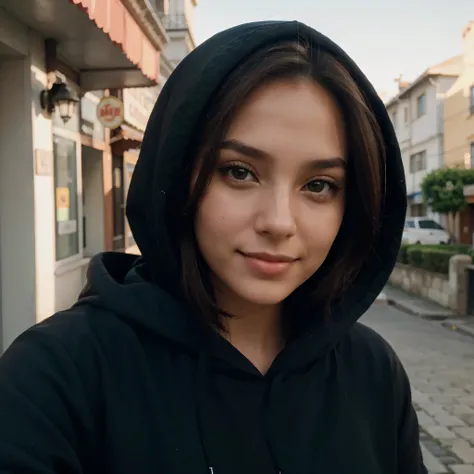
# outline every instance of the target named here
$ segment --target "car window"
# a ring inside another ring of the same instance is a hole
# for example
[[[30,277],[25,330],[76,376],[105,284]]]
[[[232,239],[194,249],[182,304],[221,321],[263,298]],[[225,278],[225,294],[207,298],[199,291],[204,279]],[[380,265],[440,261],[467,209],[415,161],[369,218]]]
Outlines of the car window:
[[[405,224],[405,228],[415,228],[415,226],[414,221],[406,221]]]
[[[444,230],[442,226],[437,223],[436,221],[432,220],[420,220],[419,223],[419,227],[422,229],[429,229]]]

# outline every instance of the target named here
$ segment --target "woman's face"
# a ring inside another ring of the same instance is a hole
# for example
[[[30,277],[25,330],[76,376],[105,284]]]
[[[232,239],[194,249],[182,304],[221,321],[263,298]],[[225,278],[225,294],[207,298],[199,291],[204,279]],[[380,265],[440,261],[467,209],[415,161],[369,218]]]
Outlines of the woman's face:
[[[238,112],[221,147],[216,169],[198,207],[195,228],[199,248],[212,273],[217,294],[259,305],[272,305],[280,303],[318,270],[328,254],[338,232],[343,218],[346,157],[344,125],[340,110],[332,97],[320,85],[308,80],[301,80],[296,82],[278,82],[263,86],[254,93]]]

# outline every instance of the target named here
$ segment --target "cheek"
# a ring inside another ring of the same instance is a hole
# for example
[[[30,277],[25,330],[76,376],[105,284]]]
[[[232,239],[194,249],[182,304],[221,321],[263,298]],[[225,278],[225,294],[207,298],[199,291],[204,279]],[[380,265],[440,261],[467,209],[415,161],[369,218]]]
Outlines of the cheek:
[[[339,231],[344,215],[344,200],[343,199],[323,207],[316,217],[313,214],[312,219],[306,219],[303,233],[306,246],[313,251],[314,256],[328,253]]]
[[[197,213],[196,227],[224,234],[233,235],[241,229],[245,227],[251,219],[251,209],[253,209],[253,202],[252,193],[243,193],[231,190],[222,183],[217,180],[210,182],[209,186],[201,200]]]
[[[237,204],[235,198],[229,199],[229,196],[219,191],[219,187],[211,185],[203,197],[196,213],[195,230],[200,247],[205,247],[222,246],[223,243],[228,242],[237,234],[242,227],[246,217],[243,215],[244,207]]]

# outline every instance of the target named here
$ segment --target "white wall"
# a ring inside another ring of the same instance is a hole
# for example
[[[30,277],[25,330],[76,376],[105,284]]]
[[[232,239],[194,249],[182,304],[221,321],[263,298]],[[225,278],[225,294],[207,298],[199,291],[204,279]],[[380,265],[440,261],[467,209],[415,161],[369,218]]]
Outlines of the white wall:
[[[29,47],[28,40],[27,28],[23,25],[15,20],[2,9],[0,7],[0,43],[12,51],[10,52],[15,55],[24,57],[28,56]]]
[[[55,312],[55,303],[54,298],[55,290],[55,231],[54,198],[54,176],[52,132],[52,121],[44,116],[39,99],[41,91],[47,87],[47,79],[45,68],[44,39],[31,31],[30,36],[31,86],[31,112],[33,127],[32,133],[34,148],[49,157],[51,168],[51,174],[47,176],[43,175],[34,176],[35,188],[34,202],[35,206],[35,236],[36,258],[36,289],[37,293],[36,306],[36,317],[39,322]]]
[[[0,310],[2,321],[2,349],[6,348],[19,334],[35,322],[36,308],[35,239],[34,172],[32,130],[30,62],[29,58],[2,62],[0,69],[0,275],[1,295]]]
[[[421,182],[428,173],[435,169],[439,168],[439,161],[442,156],[442,136],[435,136],[430,139],[412,146],[410,149],[405,150],[405,158],[407,162],[406,169],[407,194],[418,192],[421,190]],[[423,151],[426,151],[426,169],[414,173],[410,173],[409,162],[410,161],[409,156]]]
[[[85,281],[85,266],[88,261],[83,258],[82,252],[67,262],[56,262],[55,249],[55,200],[52,132],[54,121],[44,116],[39,99],[41,91],[47,87],[44,52],[44,38],[16,24],[15,28],[9,30],[22,37],[15,37],[11,44],[27,45],[27,56],[22,59],[0,60],[0,314],[1,320],[0,351],[4,350],[18,335],[32,325],[60,310],[69,307],[75,300]],[[76,117],[70,123],[77,123],[77,133],[71,133],[77,144],[79,203],[82,191],[81,162],[78,122]],[[41,156],[43,161],[45,174],[38,174],[35,170],[35,156]],[[7,19],[2,12],[0,26],[6,31]],[[79,205],[79,228],[82,233],[82,207]],[[56,133],[66,133],[55,128]]]
[[[435,86],[426,81],[424,81],[420,86],[413,89],[410,94],[410,107],[413,112],[412,123],[412,146],[425,142],[432,137],[438,134],[438,101]],[[426,113],[420,117],[417,117],[417,99],[421,94],[425,94],[426,100]]]

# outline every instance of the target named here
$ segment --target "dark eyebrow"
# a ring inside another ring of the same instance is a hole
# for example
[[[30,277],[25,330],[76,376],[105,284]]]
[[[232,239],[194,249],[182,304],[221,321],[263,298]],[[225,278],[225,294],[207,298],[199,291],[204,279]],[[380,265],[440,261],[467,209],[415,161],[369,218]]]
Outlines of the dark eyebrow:
[[[225,149],[234,151],[242,155],[253,158],[270,158],[269,154],[261,150],[234,139],[229,140],[225,140],[221,145],[220,149]]]
[[[226,140],[221,144],[220,149],[224,149],[231,150],[248,157],[259,159],[259,158],[268,159],[272,157],[266,152],[234,139]],[[328,158],[324,158],[312,160],[308,163],[308,167],[315,170],[320,169],[341,168],[346,169],[347,165],[346,161],[341,157],[332,157]]]

